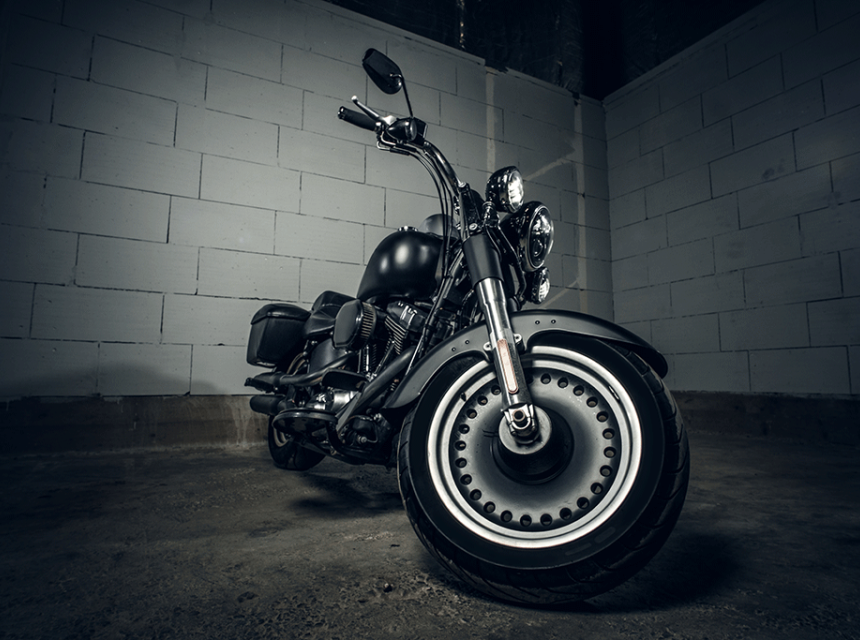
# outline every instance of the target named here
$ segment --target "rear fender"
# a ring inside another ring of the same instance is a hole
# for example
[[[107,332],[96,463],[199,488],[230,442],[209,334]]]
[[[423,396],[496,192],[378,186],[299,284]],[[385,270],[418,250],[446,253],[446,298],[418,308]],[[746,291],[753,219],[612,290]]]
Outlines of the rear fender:
[[[600,318],[576,312],[552,310],[533,310],[510,314],[514,333],[522,337],[526,349],[554,336],[572,334],[590,337],[625,347],[638,355],[653,368],[660,377],[664,377],[668,371],[668,365],[664,357],[649,344],[628,330]],[[407,406],[416,400],[429,382],[447,363],[464,358],[474,359],[478,358],[490,362],[490,356],[483,348],[487,340],[487,328],[483,323],[479,323],[452,336],[429,352],[409,373],[386,402],[384,409],[394,409]]]

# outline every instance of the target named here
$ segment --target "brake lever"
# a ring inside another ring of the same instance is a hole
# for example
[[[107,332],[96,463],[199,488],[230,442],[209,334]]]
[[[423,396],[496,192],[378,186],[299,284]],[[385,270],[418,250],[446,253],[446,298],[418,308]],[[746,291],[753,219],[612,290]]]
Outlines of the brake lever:
[[[370,108],[359,101],[358,97],[354,95],[351,100],[357,107],[367,115],[377,121],[381,119],[381,116]]]

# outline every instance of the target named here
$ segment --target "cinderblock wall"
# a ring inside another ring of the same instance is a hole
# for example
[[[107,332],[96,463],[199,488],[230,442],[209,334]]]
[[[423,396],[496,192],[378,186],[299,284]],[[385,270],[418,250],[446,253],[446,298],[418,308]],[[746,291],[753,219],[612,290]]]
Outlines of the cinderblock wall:
[[[615,319],[649,339],[670,357],[670,385],[679,390],[832,394],[860,394],[860,37],[860,4],[849,0],[771,0],[605,100],[608,153]]]
[[[0,98],[0,399],[27,396],[102,396],[245,393],[242,383],[252,369],[243,362],[250,316],[264,302],[279,300],[308,304],[325,288],[354,292],[369,255],[382,237],[403,224],[415,225],[438,209],[431,180],[418,163],[376,150],[372,134],[336,120],[335,113],[353,94],[381,111],[404,113],[403,96],[384,96],[366,79],[359,62],[368,46],[387,52],[404,69],[416,114],[430,123],[430,137],[479,192],[490,170],[515,163],[527,178],[526,195],[549,205],[557,224],[556,252],[550,265],[554,283],[550,304],[612,318],[609,218],[604,121],[601,106],[521,75],[487,70],[481,61],[315,0],[16,0],[3,4]]]

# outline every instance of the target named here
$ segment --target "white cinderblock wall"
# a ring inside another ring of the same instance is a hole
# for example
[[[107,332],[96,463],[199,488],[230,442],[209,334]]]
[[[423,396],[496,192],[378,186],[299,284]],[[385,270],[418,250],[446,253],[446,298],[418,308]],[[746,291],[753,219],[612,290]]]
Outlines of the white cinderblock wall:
[[[488,71],[481,61],[316,0],[12,0],[2,7],[0,92],[0,398],[43,396],[218,394],[247,393],[241,382],[253,370],[243,362],[250,317],[263,302],[278,300],[309,304],[325,287],[353,294],[372,249],[388,232],[438,211],[431,181],[419,164],[375,149],[373,135],[336,120],[335,113],[354,94],[379,110],[404,112],[403,96],[384,96],[366,79],[359,62],[368,46],[387,52],[404,69],[416,115],[430,122],[430,137],[479,192],[490,170],[516,163],[527,177],[526,196],[544,201],[555,215],[558,241],[552,262],[553,304],[612,318],[609,218],[604,120],[600,105],[521,75]]]
[[[670,357],[670,385],[679,390],[815,394],[860,394],[860,37],[860,4],[853,0],[771,0],[605,100],[608,148],[614,304],[615,320],[642,334]]]

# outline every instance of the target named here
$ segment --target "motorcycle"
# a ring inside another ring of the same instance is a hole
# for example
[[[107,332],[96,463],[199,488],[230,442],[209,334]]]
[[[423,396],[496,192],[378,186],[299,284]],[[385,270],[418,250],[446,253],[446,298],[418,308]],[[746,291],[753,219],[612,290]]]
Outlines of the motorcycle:
[[[523,179],[516,167],[505,167],[490,175],[483,197],[459,179],[444,155],[428,140],[428,125],[414,115],[401,68],[383,53],[370,48],[361,63],[374,84],[387,95],[404,91],[408,117],[382,116],[353,96],[356,110],[341,106],[338,118],[375,134],[378,148],[416,159],[432,176],[442,209],[415,228],[404,227],[384,238],[370,258],[355,296],[323,291],[309,310],[287,303],[266,304],[253,316],[246,361],[271,369],[245,381],[261,393],[250,398],[252,410],[268,416],[268,446],[275,464],[289,470],[308,470],[327,456],[349,463],[396,466],[402,500],[414,530],[431,554],[468,584],[493,598],[523,604],[558,604],[590,598],[623,583],[646,564],[664,544],[682,509],[690,472],[687,439],[677,406],[662,380],[668,369],[666,359],[645,341],[621,327],[593,316],[560,310],[522,309],[526,303],[541,304],[550,290],[545,262],[553,244],[553,223],[546,205],[524,200]]]

